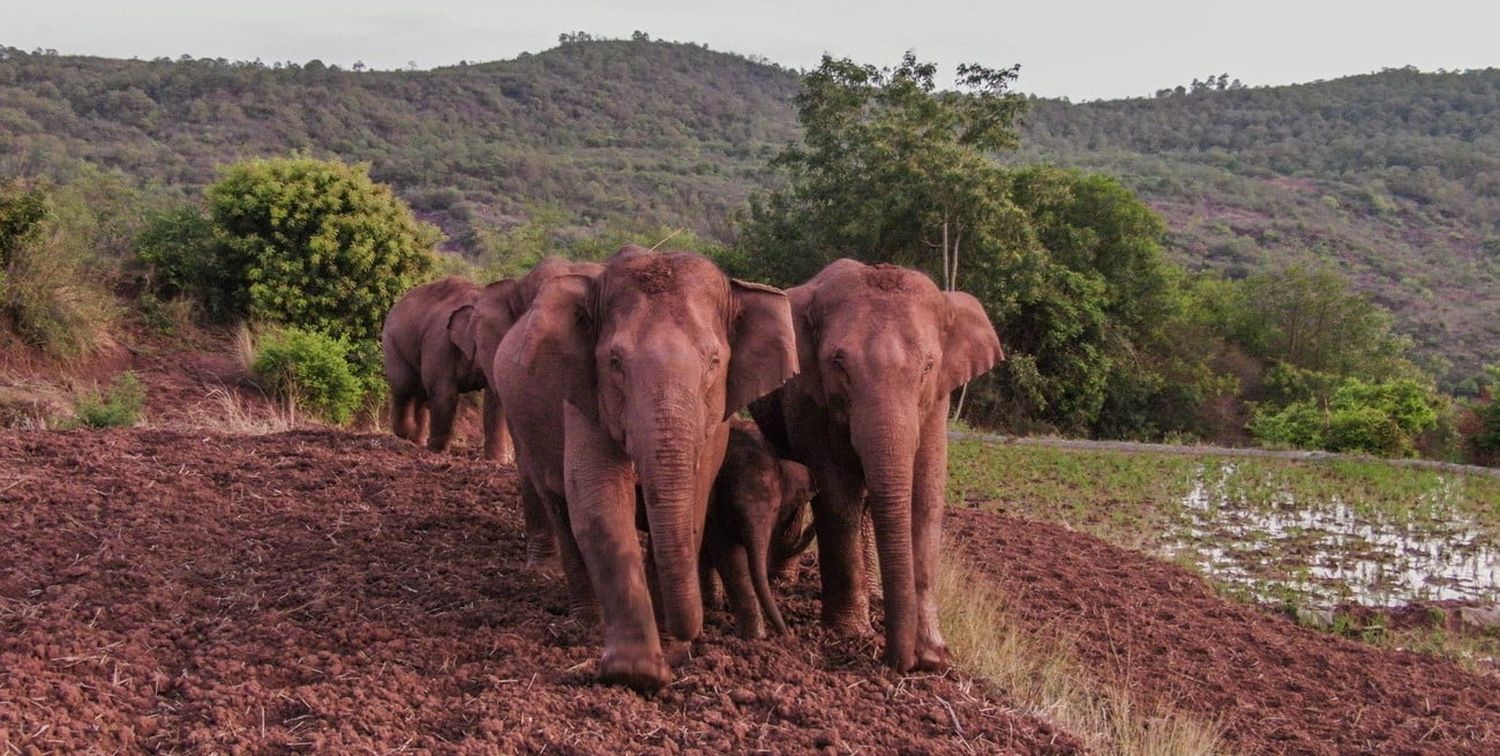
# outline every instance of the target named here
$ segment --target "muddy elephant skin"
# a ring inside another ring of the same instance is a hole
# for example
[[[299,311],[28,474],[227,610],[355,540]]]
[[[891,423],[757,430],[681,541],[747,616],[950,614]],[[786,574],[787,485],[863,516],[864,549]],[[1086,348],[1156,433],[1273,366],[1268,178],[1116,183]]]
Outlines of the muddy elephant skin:
[[[382,328],[383,369],[391,391],[391,427],[396,436],[425,445],[432,451],[442,452],[448,450],[461,394],[485,389],[486,456],[498,456],[504,451],[491,446],[501,427],[499,400],[487,388],[484,372],[470,354],[466,354],[451,338],[450,321],[461,310],[470,311],[482,292],[480,286],[461,278],[449,277],[411,289],[388,312]],[[491,286],[508,289],[515,284],[504,280]]]
[[[786,455],[809,466],[818,490],[813,502],[822,590],[822,621],[836,632],[865,635],[871,631],[859,529],[866,510],[873,522],[885,611],[885,660],[899,671],[944,668],[951,658],[939,630],[935,590],[947,469],[946,423],[951,392],[1004,359],[997,333],[977,300],[961,292],[943,292],[921,272],[888,265],[870,265],[847,259],[833,263],[804,285],[789,289],[802,371],[781,390],[751,406],[759,426]]]
[[[516,444],[518,465],[554,520],[574,616],[582,620],[602,619],[605,647],[598,671],[602,680],[649,690],[671,680],[653,612],[659,612],[670,638],[689,642],[700,634],[703,616],[697,569],[708,497],[725,452],[729,415],[779,386],[797,370],[796,345],[787,298],[779,289],[731,280],[706,258],[687,252],[654,252],[630,245],[617,252],[597,275],[558,276],[543,285],[531,307],[503,340],[494,358],[494,374]],[[651,572],[659,589],[660,602],[654,607],[636,526],[639,506],[649,531]]]
[[[814,489],[809,468],[797,462],[779,459],[753,422],[732,421],[724,463],[715,482],[710,502],[700,563],[701,581],[706,598],[711,593],[711,569],[724,585],[739,636],[752,639],[765,637],[767,620],[778,635],[790,633],[772,594],[769,572],[779,569],[807,549],[813,537],[812,529],[804,524],[804,516]]]

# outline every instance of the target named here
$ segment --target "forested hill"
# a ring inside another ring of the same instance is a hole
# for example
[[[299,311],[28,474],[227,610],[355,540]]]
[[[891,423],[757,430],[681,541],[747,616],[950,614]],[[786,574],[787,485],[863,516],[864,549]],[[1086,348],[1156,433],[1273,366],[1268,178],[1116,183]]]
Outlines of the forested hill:
[[[1191,266],[1245,272],[1297,262],[1332,262],[1389,309],[1425,351],[1452,359],[1458,375],[1500,358],[1500,69],[1455,73],[1426,73],[1403,69],[1309,84],[1233,90],[1206,89],[1151,98],[1072,104],[1054,101],[1033,101],[1021,160],[1046,159],[1119,175],[1167,218],[1173,252]]]
[[[641,41],[577,41],[512,60],[423,71],[344,72],[317,62],[282,68],[217,60],[127,61],[3,51],[0,63],[0,173],[69,173],[80,160],[117,168],[144,180],[192,189],[211,180],[217,163],[299,149],[369,162],[376,178],[391,183],[424,216],[441,224],[457,248],[482,248],[485,233],[524,218],[535,202],[558,205],[574,230],[630,223],[688,225],[705,234],[727,238],[729,217],[751,191],[770,182],[765,160],[797,132],[790,100],[799,87],[794,71],[694,45]],[[1244,272],[1301,261],[1330,261],[1392,310],[1427,353],[1448,358],[1461,376],[1500,356],[1500,71],[1431,74],[1395,70],[1306,85],[1182,93],[1150,98],[1076,104],[1034,100],[1018,160],[1076,165],[1120,175],[1167,218],[1173,255],[1189,265]]]
[[[213,179],[215,166],[244,156],[282,154],[294,148],[371,163],[374,177],[392,184],[424,216],[444,227],[456,248],[476,248],[481,230],[515,223],[534,202],[555,203],[572,214],[570,225],[585,227],[628,221],[689,225],[707,234],[726,235],[725,219],[763,179],[767,158],[796,135],[790,101],[799,86],[794,72],[694,45],[622,41],[576,42],[512,60],[420,71],[342,71],[315,61],[293,68],[205,59],[149,62],[7,52],[0,68],[0,171],[35,170],[81,158],[159,182],[199,186]]]

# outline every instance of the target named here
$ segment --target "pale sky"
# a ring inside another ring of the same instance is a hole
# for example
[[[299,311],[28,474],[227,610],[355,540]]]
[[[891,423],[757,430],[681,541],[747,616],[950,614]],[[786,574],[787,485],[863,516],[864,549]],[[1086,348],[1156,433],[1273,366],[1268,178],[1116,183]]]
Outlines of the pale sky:
[[[1236,0],[1137,0],[1133,2],[902,0],[870,0],[722,2],[715,0],[554,0],[547,2],[251,0],[231,3],[208,0],[0,0],[0,44],[26,49],[54,48],[64,53],[125,57],[181,56],[300,61],[316,58],[345,66],[359,60],[377,69],[505,59],[554,46],[559,32],[581,30],[598,36],[625,37],[640,29],[657,38],[705,43],[714,49],[759,55],[792,67],[813,67],[824,51],[870,63],[893,65],[907,48],[944,66],[943,82],[951,81],[951,66],[971,60],[991,65],[1022,64],[1021,91],[1080,99],[1141,95],[1222,71],[1251,85],[1302,82],[1411,64],[1423,69],[1500,67],[1500,0]]]

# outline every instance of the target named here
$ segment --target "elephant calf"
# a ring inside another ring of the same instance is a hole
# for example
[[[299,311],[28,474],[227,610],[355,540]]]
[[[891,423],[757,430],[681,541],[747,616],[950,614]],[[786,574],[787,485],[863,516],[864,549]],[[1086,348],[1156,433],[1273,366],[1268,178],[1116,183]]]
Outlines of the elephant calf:
[[[735,617],[736,632],[743,638],[765,638],[763,613],[779,635],[789,632],[777,606],[769,584],[769,569],[779,570],[808,547],[814,532],[803,520],[814,490],[809,469],[800,463],[778,459],[754,424],[735,420],[730,429],[725,458],[710,499],[699,566],[706,603],[712,595],[710,570],[719,573]]]

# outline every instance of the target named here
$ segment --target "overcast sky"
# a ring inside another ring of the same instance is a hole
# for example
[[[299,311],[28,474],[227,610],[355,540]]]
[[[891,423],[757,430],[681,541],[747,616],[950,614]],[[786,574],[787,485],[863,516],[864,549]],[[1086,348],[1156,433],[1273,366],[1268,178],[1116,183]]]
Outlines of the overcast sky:
[[[195,56],[272,61],[318,59],[347,66],[357,60],[378,68],[404,67],[411,60],[424,67],[508,58],[553,47],[560,32],[582,30],[598,36],[625,37],[638,28],[657,38],[707,43],[713,49],[760,55],[793,67],[813,67],[824,51],[866,62],[891,65],[908,48],[947,67],[962,61],[1022,65],[1021,90],[1080,99],[1140,95],[1223,71],[1251,85],[1301,82],[1412,64],[1424,69],[1500,67],[1500,0],[1240,0],[1030,1],[872,0],[721,2],[714,0],[558,0],[531,2],[266,0],[226,3],[203,0],[0,0],[0,45],[117,57]]]

